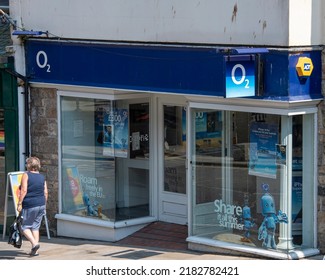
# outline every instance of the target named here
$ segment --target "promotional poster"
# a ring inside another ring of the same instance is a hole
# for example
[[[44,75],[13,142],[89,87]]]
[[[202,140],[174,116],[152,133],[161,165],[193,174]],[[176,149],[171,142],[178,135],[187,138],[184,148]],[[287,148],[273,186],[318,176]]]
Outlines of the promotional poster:
[[[102,129],[103,133],[103,155],[113,156],[118,157],[126,158],[128,154],[128,109],[114,109],[104,114],[104,121]]]
[[[258,122],[251,123],[250,132],[250,151],[249,170],[249,174],[263,177],[276,178],[276,145],[278,141],[278,129],[277,125],[270,124]]]

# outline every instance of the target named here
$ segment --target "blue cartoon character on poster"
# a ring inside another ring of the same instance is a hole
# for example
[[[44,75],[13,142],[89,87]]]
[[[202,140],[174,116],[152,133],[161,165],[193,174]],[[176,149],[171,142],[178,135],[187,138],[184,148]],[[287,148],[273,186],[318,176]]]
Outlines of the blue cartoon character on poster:
[[[287,223],[288,221],[287,215],[280,210],[279,210],[277,215],[276,213],[275,206],[275,202],[273,196],[268,192],[269,188],[269,184],[262,184],[262,187],[265,193],[261,198],[261,202],[262,212],[264,219],[262,223],[259,228],[258,237],[259,240],[263,240],[262,246],[268,248],[276,249],[275,237],[276,225],[278,223]]]
[[[251,228],[255,227],[255,223],[251,216],[251,210],[249,206],[248,199],[248,194],[245,194],[244,201],[244,206],[242,212],[242,220],[244,227],[244,235],[241,239],[242,242],[251,242],[250,238],[250,234]]]

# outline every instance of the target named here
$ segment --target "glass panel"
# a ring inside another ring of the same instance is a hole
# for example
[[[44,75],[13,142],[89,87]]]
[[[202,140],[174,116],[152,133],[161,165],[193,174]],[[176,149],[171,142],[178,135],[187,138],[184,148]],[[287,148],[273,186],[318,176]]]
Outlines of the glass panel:
[[[130,142],[129,146],[130,154],[130,158],[119,158],[118,162],[117,199],[117,220],[136,218],[150,215],[149,214],[149,164],[148,166],[149,158],[149,122],[150,118],[149,113],[149,103],[146,102],[142,103],[129,104],[129,135]]]
[[[223,180],[224,176],[222,165],[224,151],[225,147],[224,146],[223,117],[222,112],[214,111],[209,111],[207,112],[196,110],[193,115],[194,119],[193,124],[194,133],[192,134],[195,138],[194,143],[194,151],[195,149],[193,164],[196,167],[194,172],[195,176],[194,205],[194,224],[193,231],[194,235],[207,236],[213,235],[217,231],[219,227],[217,224],[214,209],[214,200],[217,198],[222,198],[225,192]]]
[[[9,0],[0,0],[0,4],[1,8],[4,7],[9,7]]]
[[[116,101],[69,97],[61,97],[61,145],[62,151],[61,155],[62,193],[62,213],[114,221],[145,216],[149,215],[149,169],[148,165],[149,149],[149,103],[131,104],[126,101]],[[138,168],[131,168],[132,164]]]
[[[274,115],[258,114],[239,112],[224,112],[195,110],[193,125],[194,132],[193,159],[194,185],[193,230],[194,235],[216,240],[238,244],[269,249],[287,250],[290,246],[287,227],[288,218],[287,214],[283,213],[283,209],[287,209],[288,201],[286,181],[287,146],[281,136],[281,117]],[[210,129],[210,121],[214,128]]]
[[[186,194],[186,170],[185,166],[186,156],[186,112],[183,107],[179,106],[166,106],[165,104],[164,109],[164,191]]]
[[[303,174],[302,170],[303,154],[303,135],[302,116],[293,116],[292,141],[292,188],[292,229],[293,241],[295,245],[302,245],[302,200]]]
[[[149,158],[149,103],[141,103],[139,104],[130,104],[130,131],[131,141],[130,158]]]
[[[104,152],[107,148],[102,140],[103,126],[105,123],[105,116],[112,106],[111,101],[97,101],[93,99],[62,97],[61,102],[61,121],[62,173],[62,212],[82,216],[96,217],[102,219],[115,220],[115,158]]]
[[[123,188],[121,186],[118,190],[118,194],[120,199],[117,208],[117,220],[122,220],[136,218],[150,215],[149,214],[149,170],[142,169],[138,168],[129,168],[128,173],[129,173],[128,186]]]

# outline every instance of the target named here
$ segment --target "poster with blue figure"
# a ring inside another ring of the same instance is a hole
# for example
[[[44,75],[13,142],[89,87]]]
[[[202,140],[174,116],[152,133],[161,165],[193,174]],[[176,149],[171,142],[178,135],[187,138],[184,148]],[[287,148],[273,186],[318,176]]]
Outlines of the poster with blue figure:
[[[103,155],[110,156],[121,157],[126,158],[128,154],[128,109],[112,109],[106,113],[104,117],[103,128]]]
[[[118,157],[127,158],[128,154],[128,130],[129,132],[128,125],[128,110],[126,109],[116,109],[115,111],[114,124],[114,146],[115,156]]]
[[[278,127],[277,125],[258,122],[252,122],[250,129],[250,143],[249,174],[252,175],[271,178],[276,178],[276,145],[278,141]]]

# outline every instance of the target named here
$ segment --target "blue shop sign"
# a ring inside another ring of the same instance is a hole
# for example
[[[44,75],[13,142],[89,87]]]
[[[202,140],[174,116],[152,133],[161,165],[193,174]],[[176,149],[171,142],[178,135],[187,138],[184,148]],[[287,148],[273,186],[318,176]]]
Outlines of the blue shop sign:
[[[255,76],[255,61],[254,56],[233,56],[229,57],[226,57],[226,98],[241,97],[250,97],[255,96],[255,91],[256,87],[255,82],[256,81]]]
[[[74,85],[78,86],[99,87],[126,90],[156,92],[167,92],[177,94],[191,94],[217,96],[224,97],[224,84],[220,82],[224,75],[222,55],[214,48],[162,46],[150,46],[138,44],[116,44],[94,43],[83,43],[56,41],[30,40],[26,42],[26,70],[30,82]]]
[[[102,43],[39,39],[29,39],[25,42],[26,64],[26,75],[30,83],[58,84],[76,86],[107,88],[124,90],[221,97],[230,98],[234,97],[283,101],[298,101],[322,98],[321,89],[321,51],[311,51],[298,54],[283,50],[279,51],[273,50],[266,53],[254,53],[255,49],[245,54],[234,49],[214,46],[187,46]],[[307,78],[301,77],[297,73],[297,61],[301,56],[310,58],[313,64],[313,70]]]

